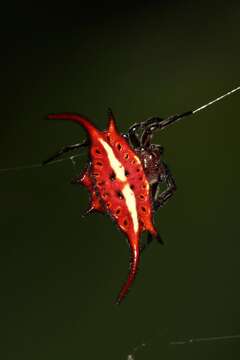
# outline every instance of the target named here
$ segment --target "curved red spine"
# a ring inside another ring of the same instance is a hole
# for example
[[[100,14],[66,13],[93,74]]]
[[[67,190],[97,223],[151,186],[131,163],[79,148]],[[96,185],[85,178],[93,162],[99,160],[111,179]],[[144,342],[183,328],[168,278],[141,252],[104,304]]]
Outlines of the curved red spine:
[[[83,126],[85,130],[86,130],[88,135],[92,138],[95,136],[99,136],[99,135],[101,132],[86,118],[78,114],[68,113],[60,113],[58,114],[49,114],[48,117],[49,119],[53,119],[70,121],[75,122]]]
[[[136,276],[139,264],[140,258],[139,248],[137,246],[134,250],[131,249],[132,255],[131,263],[129,272],[128,277],[126,281],[122,287],[116,301],[116,304],[120,304],[127,294]]]

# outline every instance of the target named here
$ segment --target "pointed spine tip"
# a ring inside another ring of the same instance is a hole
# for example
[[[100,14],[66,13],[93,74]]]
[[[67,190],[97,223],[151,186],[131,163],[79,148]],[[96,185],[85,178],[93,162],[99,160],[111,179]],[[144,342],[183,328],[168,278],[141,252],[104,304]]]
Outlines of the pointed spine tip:
[[[108,116],[113,116],[113,113],[111,108],[109,107],[108,106],[107,112]]]
[[[134,281],[138,270],[140,257],[140,252],[138,248],[134,248],[133,250],[132,248],[132,257],[131,262],[130,269],[127,280],[122,287],[121,291],[120,292],[115,303],[118,305],[120,305],[120,304],[126,296],[130,289]]]
[[[156,238],[158,242],[162,245],[166,245],[165,244],[160,235],[157,233]]]
[[[49,114],[45,117],[49,120],[54,119],[58,119],[58,115],[56,114]]]

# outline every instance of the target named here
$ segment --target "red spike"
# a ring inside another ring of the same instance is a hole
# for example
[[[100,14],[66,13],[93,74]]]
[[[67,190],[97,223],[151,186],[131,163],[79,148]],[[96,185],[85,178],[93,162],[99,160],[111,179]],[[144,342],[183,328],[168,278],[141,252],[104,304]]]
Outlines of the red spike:
[[[138,268],[140,258],[140,254],[138,246],[136,248],[132,249],[132,255],[131,266],[127,280],[123,286],[119,294],[117,299],[116,304],[120,305],[120,304],[124,298],[127,294],[136,276]]]
[[[111,133],[116,134],[117,132],[116,122],[113,114],[111,110],[109,109],[108,125],[108,132]]]
[[[50,114],[48,115],[48,119],[66,120],[69,121],[75,122],[83,126],[84,128],[87,132],[91,139],[93,139],[99,136],[101,133],[88,119],[78,114],[70,113],[60,113],[58,114]]]

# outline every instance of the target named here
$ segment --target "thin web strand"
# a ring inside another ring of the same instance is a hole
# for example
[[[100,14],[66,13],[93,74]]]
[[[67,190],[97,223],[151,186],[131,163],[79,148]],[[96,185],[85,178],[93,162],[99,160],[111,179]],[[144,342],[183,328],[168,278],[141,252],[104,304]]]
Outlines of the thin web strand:
[[[37,163],[29,165],[25,165],[21,166],[4,168],[0,169],[0,174],[2,174],[14,171],[19,171],[29,169],[44,167],[58,163],[66,161],[71,161],[74,166],[75,164],[75,159],[79,157],[83,156],[83,154],[79,154],[77,155],[76,155],[52,161],[48,164],[44,165],[41,163]]]
[[[194,114],[206,108],[219,101],[228,96],[233,94],[234,93],[240,90],[240,86],[238,86],[238,87],[224,94],[217,98],[202,106],[192,111],[192,114]]]
[[[209,337],[197,338],[193,338],[176,341],[172,341],[171,340],[170,345],[181,345],[194,343],[205,342],[222,341],[227,340],[225,341],[231,340],[240,339],[240,334],[237,334],[233,335],[217,336]]]
[[[184,345],[197,343],[204,342],[226,341],[239,340],[240,340],[240,334],[235,334],[233,335],[228,335],[216,336],[208,337],[192,338],[180,340],[175,340],[168,342],[166,342],[170,345]],[[151,340],[150,342],[144,342],[134,348],[132,352],[128,354],[126,360],[135,360],[137,355],[135,354],[139,352],[140,352],[142,348],[148,346],[149,344],[150,346],[153,341],[154,336]],[[156,337],[162,337],[163,335],[162,333],[161,335]]]

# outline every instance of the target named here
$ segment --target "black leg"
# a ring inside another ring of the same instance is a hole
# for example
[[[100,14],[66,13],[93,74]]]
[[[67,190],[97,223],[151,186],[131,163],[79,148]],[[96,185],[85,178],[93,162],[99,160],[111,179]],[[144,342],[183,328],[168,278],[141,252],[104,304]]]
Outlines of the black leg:
[[[143,244],[141,244],[140,249],[141,253],[145,250],[152,241],[153,239],[153,235],[151,233],[147,233],[147,238],[145,243]],[[157,237],[157,239],[158,243],[162,245],[164,245],[164,243],[161,237],[160,236],[159,234]]]
[[[153,237],[151,233],[147,233],[147,238],[145,242],[146,243],[141,244],[140,249],[141,254],[148,246],[152,241],[153,239]]]
[[[189,111],[182,114],[179,114],[173,115],[165,119],[157,118],[159,117],[152,118],[143,123],[143,127],[144,129],[142,135],[141,142],[141,146],[145,147],[149,145],[151,141],[151,139],[153,135],[156,130],[162,130],[181,119],[182,118],[193,114],[193,111]]]
[[[154,202],[154,209],[156,212],[159,208],[164,206],[166,202],[170,199],[175,192],[176,190],[176,184],[174,179],[170,171],[165,163],[163,163],[164,172],[165,173],[161,175],[161,182],[166,184],[167,188],[162,192],[159,195],[156,191]]]
[[[133,125],[129,128],[127,135],[127,137],[128,137],[130,141],[133,146],[138,148],[140,147],[140,143],[139,136],[137,133],[137,132],[141,126],[140,123],[137,123]]]
[[[141,131],[152,124],[164,120],[157,117],[153,117],[149,118],[144,121],[137,123],[136,123],[129,128],[127,135],[131,142],[134,147],[138,147],[142,146],[141,136],[138,133],[138,131]]]
[[[143,252],[148,246],[151,242],[152,242],[153,238],[152,234],[148,232],[147,234],[147,238],[145,243],[140,245],[140,251]],[[154,200],[157,194],[158,189],[158,185],[156,182],[155,184],[153,184],[151,189],[152,195],[153,203],[154,205]],[[161,244],[164,245],[164,243],[159,234],[157,237],[157,241]]]
[[[70,151],[71,151],[85,147],[89,145],[89,141],[87,140],[86,140],[81,143],[70,145],[68,145],[64,147],[59,151],[55,154],[43,162],[42,164],[45,165],[48,163],[49,163],[57,158]]]

